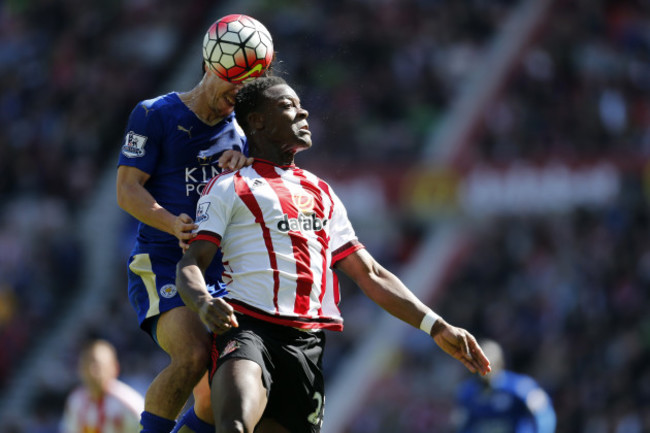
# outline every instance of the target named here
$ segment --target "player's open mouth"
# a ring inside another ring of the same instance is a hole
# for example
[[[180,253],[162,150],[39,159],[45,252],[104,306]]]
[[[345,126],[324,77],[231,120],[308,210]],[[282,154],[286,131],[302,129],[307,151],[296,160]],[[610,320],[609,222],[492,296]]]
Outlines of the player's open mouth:
[[[299,128],[300,133],[301,132],[305,132],[309,134],[311,134],[311,132],[308,125],[304,125]]]

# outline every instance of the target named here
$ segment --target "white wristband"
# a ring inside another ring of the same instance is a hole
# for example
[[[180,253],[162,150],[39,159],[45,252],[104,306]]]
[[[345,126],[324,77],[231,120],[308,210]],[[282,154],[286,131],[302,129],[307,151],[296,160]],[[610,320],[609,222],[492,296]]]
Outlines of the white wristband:
[[[440,317],[439,315],[435,313],[431,310],[429,310],[423,318],[420,324],[420,329],[430,335],[432,328],[435,323]]]

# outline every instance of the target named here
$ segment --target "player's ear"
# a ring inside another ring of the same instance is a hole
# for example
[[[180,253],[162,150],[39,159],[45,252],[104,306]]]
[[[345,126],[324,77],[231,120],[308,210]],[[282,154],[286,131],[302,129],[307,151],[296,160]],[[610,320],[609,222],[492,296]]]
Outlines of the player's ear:
[[[206,61],[202,59],[201,64],[201,76],[206,75],[204,74],[208,72],[208,66]]]
[[[250,128],[251,132],[253,132],[259,130],[264,129],[264,117],[262,113],[256,112],[250,112],[247,117],[248,124]]]

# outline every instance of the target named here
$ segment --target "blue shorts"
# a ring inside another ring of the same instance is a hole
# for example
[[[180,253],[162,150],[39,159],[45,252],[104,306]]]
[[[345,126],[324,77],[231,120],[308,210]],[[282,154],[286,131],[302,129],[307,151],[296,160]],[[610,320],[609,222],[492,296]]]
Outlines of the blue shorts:
[[[129,300],[136,312],[140,327],[152,336],[152,319],[158,318],[160,314],[177,307],[185,305],[178,292],[175,284],[176,266],[181,257],[180,253],[175,257],[171,257],[149,252],[150,253],[135,253],[129,258],[127,267],[128,279],[128,292]],[[227,292],[223,283],[206,278],[209,285],[208,288],[212,295],[216,297],[224,296]]]

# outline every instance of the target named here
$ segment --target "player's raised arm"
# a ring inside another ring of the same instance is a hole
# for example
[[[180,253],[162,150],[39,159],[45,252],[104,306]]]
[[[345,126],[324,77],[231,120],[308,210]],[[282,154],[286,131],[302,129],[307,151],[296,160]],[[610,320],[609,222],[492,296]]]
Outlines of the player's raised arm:
[[[340,260],[335,266],[351,278],[369,298],[391,314],[405,322],[428,333],[441,349],[464,364],[472,373],[487,374],[490,370],[489,361],[472,335],[464,329],[450,325],[423,303],[393,274],[381,266],[365,249],[361,249]]]

